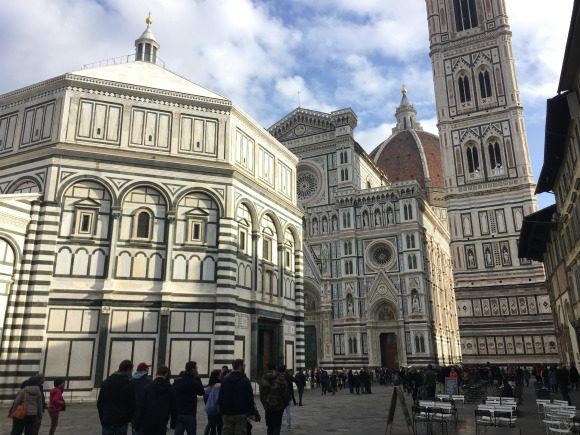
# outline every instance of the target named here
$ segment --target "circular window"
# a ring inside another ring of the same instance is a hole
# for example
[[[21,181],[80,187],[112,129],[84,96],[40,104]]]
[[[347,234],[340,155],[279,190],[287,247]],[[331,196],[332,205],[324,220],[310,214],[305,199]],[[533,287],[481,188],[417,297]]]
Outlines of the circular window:
[[[394,257],[392,247],[388,244],[384,242],[379,242],[373,244],[369,249],[368,253],[368,257],[372,266],[376,268],[383,268],[390,264]]]
[[[319,185],[318,178],[313,172],[309,171],[303,171],[298,175],[297,182],[297,194],[299,199],[304,200],[311,198],[317,192]]]

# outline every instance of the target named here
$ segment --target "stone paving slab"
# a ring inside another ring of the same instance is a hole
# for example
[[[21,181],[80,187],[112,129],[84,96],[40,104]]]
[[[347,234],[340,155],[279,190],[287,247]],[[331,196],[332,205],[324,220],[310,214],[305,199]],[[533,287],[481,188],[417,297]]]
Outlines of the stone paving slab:
[[[292,429],[288,431],[285,416],[282,433],[297,435],[336,434],[361,435],[383,435],[385,431],[386,419],[393,388],[375,385],[372,395],[350,395],[348,391],[340,391],[335,395],[321,396],[319,390],[305,392],[303,407],[292,407],[293,421]],[[87,435],[100,434],[100,428],[95,404],[70,404],[60,418],[60,425],[56,434],[71,435],[85,434]],[[537,417],[534,390],[531,386],[524,390],[524,403],[520,407],[518,425],[523,435],[540,435],[545,433],[541,423]],[[463,406],[459,405],[459,421],[456,428],[454,424],[449,424],[449,434],[475,434],[474,415],[475,405],[467,404]],[[403,414],[398,403],[395,415],[394,435],[407,435]],[[206,418],[201,400],[198,406],[198,434],[202,434],[206,423]],[[263,409],[256,398],[263,419],[261,423],[254,424],[253,435],[266,435]],[[5,417],[0,418],[0,435],[9,435],[12,421]],[[48,434],[49,419],[47,414],[42,423],[41,434]],[[576,392],[572,396],[573,403],[580,404],[580,394]],[[433,431],[437,434],[441,433],[440,426],[435,426]],[[425,428],[420,426],[418,434],[426,434]],[[5,416],[7,412],[6,408],[1,408],[0,413]],[[411,398],[407,395],[407,404],[411,405]]]

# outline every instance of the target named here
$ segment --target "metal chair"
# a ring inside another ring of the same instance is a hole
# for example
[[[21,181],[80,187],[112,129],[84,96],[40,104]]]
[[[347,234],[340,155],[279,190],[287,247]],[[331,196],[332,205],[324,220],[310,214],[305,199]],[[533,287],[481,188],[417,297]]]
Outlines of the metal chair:
[[[476,435],[480,434],[479,433],[479,426],[490,427],[495,425],[494,417],[492,411],[488,409],[475,409],[475,413]]]

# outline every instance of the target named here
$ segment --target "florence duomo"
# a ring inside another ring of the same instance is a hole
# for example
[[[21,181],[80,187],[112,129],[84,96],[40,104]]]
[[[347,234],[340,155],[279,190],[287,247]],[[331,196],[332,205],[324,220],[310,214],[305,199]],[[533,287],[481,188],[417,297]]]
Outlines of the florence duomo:
[[[331,410],[361,408],[380,417],[347,433],[394,433],[447,428],[447,408],[458,433],[475,433],[479,425],[502,426],[494,412],[510,412],[508,426],[517,426],[517,403],[537,413],[534,396],[572,403],[567,384],[580,386],[577,302],[580,298],[578,179],[578,79],[580,0],[562,0],[568,7],[551,11],[561,23],[572,8],[572,24],[556,39],[564,58],[560,82],[531,86],[537,75],[528,66],[542,55],[526,53],[520,75],[518,33],[523,27],[519,0],[415,0],[358,6],[326,0],[319,5],[283,0],[285,11],[259,0],[178,3],[122,6],[147,17],[136,35],[119,25],[105,59],[81,67],[58,53],[61,41],[42,40],[56,58],[45,71],[10,78],[0,91],[0,401],[10,406],[14,434],[37,432],[46,425],[54,434],[65,402],[82,403],[61,416],[91,428],[71,433],[138,434],[194,433],[199,422],[207,423],[206,433],[267,433],[279,434],[284,421],[296,434],[335,431]],[[127,12],[108,1],[86,0],[99,16],[127,20]],[[102,52],[113,39],[104,29],[81,58]],[[479,408],[496,402],[509,397],[519,399],[513,410]],[[546,149],[539,179],[534,174],[539,142]],[[341,408],[321,408],[320,396],[345,401]],[[536,433],[538,423],[520,418],[522,433]],[[25,63],[20,50],[6,51],[11,64]],[[532,122],[523,116],[528,97],[532,102]],[[132,53],[120,57],[119,36]],[[406,418],[392,417],[396,406],[403,406]],[[204,396],[205,412],[197,411],[197,396]],[[556,205],[546,201],[544,192],[555,192]],[[396,26],[383,32],[377,22]],[[55,1],[61,16],[68,8]],[[418,14],[422,31],[413,30]],[[73,31],[65,44],[75,44]]]

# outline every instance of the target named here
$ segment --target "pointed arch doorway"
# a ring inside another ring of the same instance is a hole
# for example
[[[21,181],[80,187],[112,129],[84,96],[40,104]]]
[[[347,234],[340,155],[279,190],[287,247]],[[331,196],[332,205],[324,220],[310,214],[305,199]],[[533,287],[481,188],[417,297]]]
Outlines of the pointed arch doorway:
[[[383,299],[376,302],[369,312],[368,331],[370,342],[371,342],[369,360],[370,365],[387,368],[391,370],[396,370],[401,366],[406,366],[406,358],[404,342],[404,325],[403,320],[396,306],[392,301]]]

